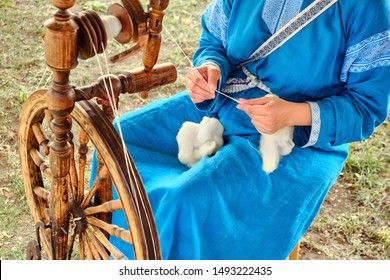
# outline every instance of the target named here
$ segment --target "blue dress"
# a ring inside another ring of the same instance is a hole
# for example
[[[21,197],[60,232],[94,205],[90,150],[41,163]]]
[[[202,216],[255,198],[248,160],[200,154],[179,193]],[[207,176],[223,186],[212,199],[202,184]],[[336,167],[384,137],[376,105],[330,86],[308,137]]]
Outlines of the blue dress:
[[[244,112],[237,109],[234,101],[217,94],[215,99],[194,105],[185,91],[170,98],[158,100],[141,109],[123,115],[120,119],[125,141],[140,173],[149,197],[155,217],[164,259],[285,259],[313,222],[327,193],[337,178],[348,155],[348,143],[366,139],[388,116],[390,89],[390,0],[340,0],[277,50],[264,58],[247,64],[248,70],[262,80],[274,93],[287,100],[295,102],[309,102],[312,112],[312,127],[295,127],[294,138],[295,147],[289,155],[282,158],[276,171],[268,175],[262,171],[262,161],[258,151],[259,135]],[[222,74],[219,86],[222,90],[228,78],[245,78],[241,68],[236,68],[239,63],[249,57],[263,42],[313,1],[303,0],[213,0],[202,16],[202,33],[194,60],[195,67],[210,61],[219,66]],[[204,158],[191,169],[180,163],[177,157],[178,149],[175,137],[184,121],[200,122],[203,116],[219,117],[225,129],[224,135],[225,145],[213,156]],[[236,98],[257,98],[266,94],[260,88],[253,88],[231,94]],[[120,241],[112,239],[114,244],[132,257],[131,248]],[[113,218],[115,223],[124,224],[123,212],[115,212]]]

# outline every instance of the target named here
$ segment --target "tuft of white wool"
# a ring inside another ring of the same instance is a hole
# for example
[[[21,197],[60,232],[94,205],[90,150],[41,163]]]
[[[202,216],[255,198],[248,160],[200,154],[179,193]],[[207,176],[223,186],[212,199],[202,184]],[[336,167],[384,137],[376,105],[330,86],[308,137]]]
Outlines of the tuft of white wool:
[[[295,145],[293,139],[294,127],[285,127],[272,134],[261,133],[261,137],[260,142],[259,149],[263,162],[262,169],[268,174],[272,172],[277,169],[280,160],[282,156],[288,155],[292,150]],[[279,98],[275,94],[267,94],[266,97],[272,97]]]
[[[180,162],[190,167],[199,162],[201,158],[215,154],[220,147],[224,145],[223,136],[224,127],[217,118],[203,117],[202,121],[199,123],[185,121],[177,134],[176,138],[178,145],[178,158]]]

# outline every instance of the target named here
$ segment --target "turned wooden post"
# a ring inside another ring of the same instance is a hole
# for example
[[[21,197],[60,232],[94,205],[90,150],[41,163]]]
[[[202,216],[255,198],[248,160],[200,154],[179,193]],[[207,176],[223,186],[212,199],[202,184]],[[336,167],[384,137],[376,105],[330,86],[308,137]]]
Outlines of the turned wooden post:
[[[163,18],[165,14],[164,11],[167,7],[169,3],[169,0],[150,0],[149,23],[148,28],[149,36],[148,41],[145,46],[143,56],[143,63],[146,71],[150,71],[153,68],[157,61],[160,49],[161,41],[161,35]]]
[[[160,49],[161,41],[161,35],[163,18],[165,14],[164,11],[167,7],[169,3],[169,0],[150,0],[149,20],[148,31],[149,35],[148,40],[144,48],[143,58],[143,62],[145,69],[148,73],[153,68],[157,61]],[[145,99],[148,97],[148,92],[146,91],[141,92],[141,97]]]
[[[66,251],[69,220],[69,213],[68,192],[69,184],[68,177],[70,165],[70,145],[67,140],[71,125],[68,119],[70,113],[73,109],[75,103],[74,98],[75,94],[69,82],[69,78],[70,70],[77,66],[77,32],[78,26],[72,21],[70,13],[66,10],[74,6],[74,0],[51,0],[51,3],[58,8],[52,18],[45,22],[45,52],[46,62],[53,72],[53,80],[52,85],[48,92],[47,101],[49,110],[54,117],[49,126],[53,132],[53,137],[50,147],[50,168],[52,175],[51,199],[49,205],[51,216],[52,247],[54,259],[66,259],[67,252]]]

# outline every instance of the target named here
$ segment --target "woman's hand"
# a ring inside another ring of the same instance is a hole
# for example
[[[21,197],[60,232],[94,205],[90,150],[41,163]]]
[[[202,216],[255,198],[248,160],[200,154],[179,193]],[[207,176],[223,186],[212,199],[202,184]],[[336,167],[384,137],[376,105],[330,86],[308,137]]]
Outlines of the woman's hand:
[[[217,87],[218,81],[220,78],[220,71],[218,67],[214,65],[210,64],[206,64],[197,68],[192,68],[188,71],[185,82],[186,87],[188,91],[190,97],[193,103],[199,103],[211,99],[215,98],[215,91]]]
[[[310,105],[306,103],[297,103],[291,102],[275,97],[266,96],[261,98],[249,100],[244,99],[240,99],[241,104],[236,107],[246,112],[251,119],[252,122],[259,132],[268,134],[272,134],[284,127],[289,126],[307,126],[311,125],[311,112]]]

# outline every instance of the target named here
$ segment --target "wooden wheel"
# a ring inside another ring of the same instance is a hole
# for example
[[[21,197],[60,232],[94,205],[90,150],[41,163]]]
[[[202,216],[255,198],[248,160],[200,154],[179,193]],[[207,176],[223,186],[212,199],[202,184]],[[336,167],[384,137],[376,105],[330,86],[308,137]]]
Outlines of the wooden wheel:
[[[128,174],[124,155],[120,138],[111,124],[104,116],[98,106],[91,102],[83,101],[77,103],[69,119],[73,127],[68,139],[71,149],[70,170],[67,182],[63,184],[67,191],[67,197],[63,198],[68,201],[69,210],[66,218],[68,222],[67,235],[66,253],[67,258],[94,259],[121,259],[125,258],[124,254],[112,245],[109,237],[113,236],[126,242],[133,247],[135,259],[161,259],[161,254],[157,233],[148,199],[137,171],[133,162],[130,157],[130,167],[133,171]],[[39,90],[31,95],[26,102],[22,110],[19,128],[19,149],[23,179],[27,201],[35,224],[37,228],[37,238],[48,259],[53,259],[53,249],[60,245],[54,243],[51,233],[50,226],[53,221],[48,205],[52,202],[50,183],[52,177],[50,169],[50,143],[51,131],[48,127],[52,117],[47,108],[46,96],[48,90]],[[96,178],[93,182],[88,182],[89,170],[92,150],[96,150],[100,162]],[[120,227],[111,223],[111,214],[115,211],[124,211],[128,228]],[[114,185],[118,198],[111,193]]]

